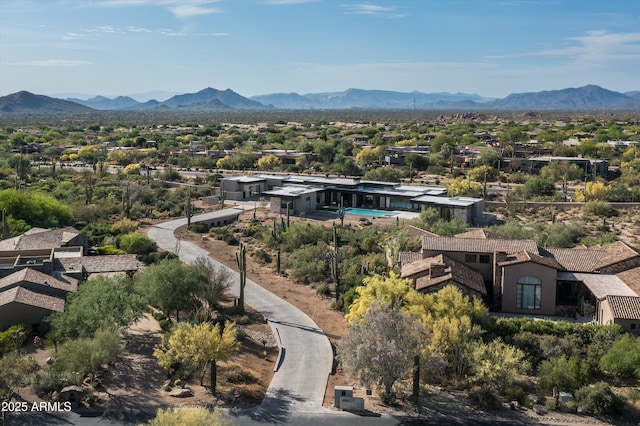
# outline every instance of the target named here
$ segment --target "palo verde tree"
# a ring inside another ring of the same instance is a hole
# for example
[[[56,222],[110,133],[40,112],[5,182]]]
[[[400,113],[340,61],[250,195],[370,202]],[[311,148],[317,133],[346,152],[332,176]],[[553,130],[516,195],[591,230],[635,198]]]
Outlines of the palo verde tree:
[[[159,361],[160,365],[168,371],[177,363],[181,364],[184,368],[198,373],[199,381],[202,387],[206,370],[210,367],[211,391],[215,394],[217,375],[217,361],[226,361],[239,350],[240,344],[237,338],[237,330],[234,323],[225,323],[223,328],[219,323],[214,326],[210,323],[206,322],[199,324],[180,323],[165,342],[154,349],[154,355]]]

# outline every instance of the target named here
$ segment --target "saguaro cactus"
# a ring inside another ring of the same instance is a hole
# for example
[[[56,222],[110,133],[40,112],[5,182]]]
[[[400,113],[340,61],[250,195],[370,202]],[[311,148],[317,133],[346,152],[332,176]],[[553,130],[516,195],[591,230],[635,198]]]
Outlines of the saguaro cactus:
[[[236,259],[239,270],[240,278],[239,311],[244,314],[244,291],[246,283],[246,248],[244,244],[240,242],[240,252],[236,254]]]

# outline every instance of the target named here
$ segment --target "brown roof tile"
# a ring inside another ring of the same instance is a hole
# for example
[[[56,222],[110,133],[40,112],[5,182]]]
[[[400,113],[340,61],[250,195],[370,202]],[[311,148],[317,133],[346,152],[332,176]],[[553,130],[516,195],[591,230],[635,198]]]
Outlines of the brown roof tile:
[[[44,292],[46,292],[46,288],[52,288],[62,290],[68,292],[77,290],[77,281],[72,279],[67,282],[59,280],[51,276],[30,268],[24,268],[5,277],[0,280],[0,291],[16,286],[16,284],[25,283],[31,283],[42,287]]]
[[[501,266],[506,266],[514,264],[529,262],[535,263],[559,270],[563,270],[565,268],[557,262],[554,258],[540,256],[536,254],[525,251],[508,255],[506,260],[498,263]]]
[[[616,319],[620,319],[635,320],[640,319],[640,297],[628,296],[607,296],[606,300],[608,301],[612,312],[612,316]]]
[[[540,250],[541,254],[547,257],[552,257],[567,270],[573,272],[591,272],[595,270],[595,268],[607,254],[606,252],[601,249],[582,249],[550,248]]]
[[[82,265],[85,273],[125,272],[136,271],[138,267],[136,256],[132,254],[125,254],[121,255],[110,255],[90,256],[82,258]]]
[[[404,265],[421,260],[422,256],[420,252],[400,252],[398,258],[399,263],[401,267]]]
[[[598,249],[606,252],[606,254],[594,268],[594,270],[598,270],[636,257],[640,257],[640,255],[637,250],[621,241],[619,241],[603,246]]]
[[[616,274],[616,276],[620,279],[633,291],[640,297],[640,267],[638,267]]]
[[[52,311],[64,311],[65,298],[53,296],[32,291],[19,286],[2,292],[0,292],[0,306],[6,305],[10,303],[17,303],[48,309]]]
[[[469,288],[482,294],[486,294],[486,290],[483,278],[481,274],[473,269],[442,254],[428,258],[422,259],[406,265],[401,268],[401,277],[410,277],[425,271],[431,269],[433,264],[443,264],[445,267],[444,274],[436,277],[423,276],[416,279],[416,290],[421,290],[448,281],[452,281]]]
[[[472,238],[493,239],[500,239],[504,240],[508,238],[500,234],[482,229],[474,229],[458,234],[454,235],[454,237],[459,238]]]
[[[492,253],[496,250],[503,250],[509,253],[514,253],[522,251],[528,251],[532,253],[538,253],[538,247],[535,241],[531,240],[517,240],[501,239],[479,238],[434,237],[424,236],[422,246],[423,250],[443,252],[449,251],[458,252],[483,253]]]

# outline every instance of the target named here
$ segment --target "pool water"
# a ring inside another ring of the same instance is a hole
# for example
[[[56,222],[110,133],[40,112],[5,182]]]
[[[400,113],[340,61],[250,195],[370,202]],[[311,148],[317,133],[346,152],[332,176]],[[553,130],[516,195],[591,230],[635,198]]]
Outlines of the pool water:
[[[346,214],[357,215],[361,216],[374,217],[395,217],[398,215],[392,212],[371,209],[357,208],[346,208],[345,211]]]

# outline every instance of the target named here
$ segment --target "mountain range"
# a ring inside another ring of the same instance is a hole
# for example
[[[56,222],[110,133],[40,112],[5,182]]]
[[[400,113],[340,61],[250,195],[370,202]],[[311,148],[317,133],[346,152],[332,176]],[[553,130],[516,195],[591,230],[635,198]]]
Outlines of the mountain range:
[[[295,93],[278,93],[248,97],[242,96],[230,89],[222,90],[207,88],[195,93],[178,94],[162,102],[154,99],[144,102],[139,102],[129,96],[120,96],[113,98],[98,96],[85,100],[76,98],[59,99],[22,91],[0,98],[0,112],[88,112],[93,110],[128,111],[151,111],[174,110],[197,111],[220,110],[311,109],[441,109],[464,110],[631,110],[640,109],[640,91],[621,93],[612,91],[593,85],[583,87],[539,92],[511,94],[501,99],[486,98],[476,94],[448,93],[398,92],[394,91],[351,89],[341,92],[310,93],[302,95]]]

